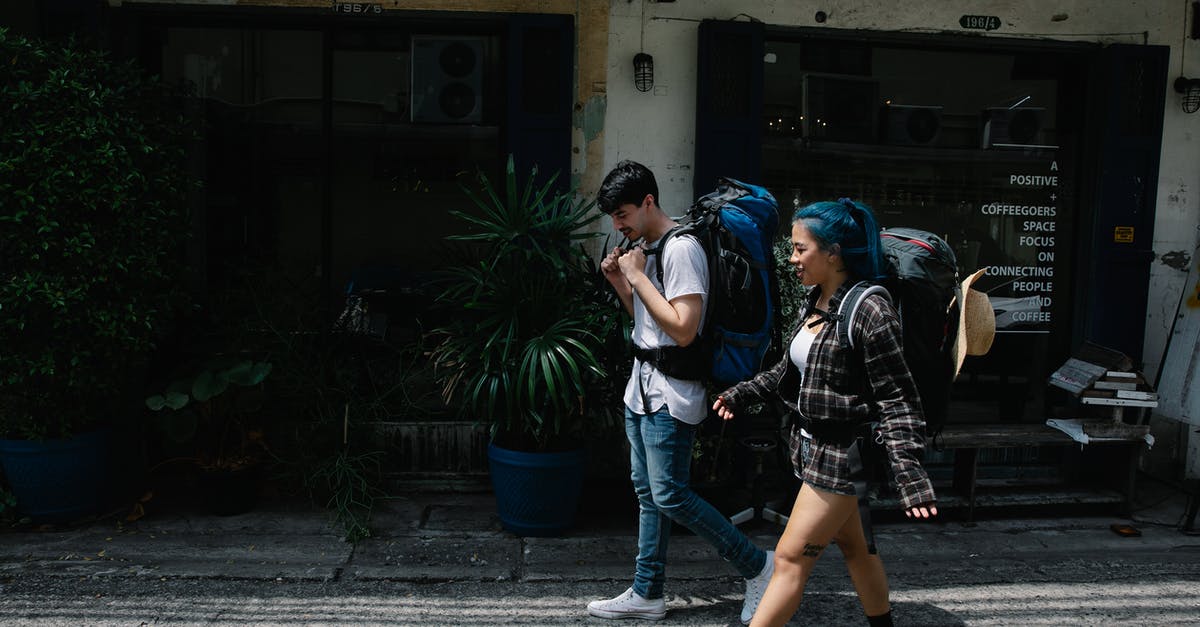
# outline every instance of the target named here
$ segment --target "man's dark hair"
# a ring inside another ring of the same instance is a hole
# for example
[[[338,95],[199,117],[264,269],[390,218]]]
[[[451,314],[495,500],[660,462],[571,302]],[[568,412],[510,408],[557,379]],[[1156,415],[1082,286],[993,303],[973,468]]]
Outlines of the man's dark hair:
[[[640,205],[647,194],[653,195],[656,205],[661,206],[656,179],[650,170],[643,165],[631,160],[621,160],[606,176],[597,194],[597,205],[604,213],[611,214],[621,206],[627,204]]]

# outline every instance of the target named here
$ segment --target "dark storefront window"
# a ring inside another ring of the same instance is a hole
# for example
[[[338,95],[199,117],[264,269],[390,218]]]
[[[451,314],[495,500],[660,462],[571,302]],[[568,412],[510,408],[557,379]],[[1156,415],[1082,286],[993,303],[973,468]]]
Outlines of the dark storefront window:
[[[325,38],[321,31],[244,28],[167,28],[164,34],[162,70],[168,80],[191,82],[203,103],[207,121],[205,172],[209,234],[209,265],[217,277],[221,265],[257,256],[278,262],[292,272],[309,275],[322,269],[322,185],[332,186],[332,277],[335,285],[346,285],[361,268],[387,266],[419,271],[433,268],[435,247],[450,230],[447,209],[467,209],[456,177],[480,169],[495,173],[500,156],[495,97],[485,93],[483,76],[495,75],[496,37],[419,37],[407,31],[335,31],[331,50],[332,154],[328,156],[323,137]],[[457,83],[469,92],[437,98],[444,90],[438,83]],[[429,87],[433,96],[412,93],[413,84]],[[412,42],[420,40],[423,47],[414,59]]]
[[[763,180],[785,207],[846,196],[864,201],[874,209],[882,227],[912,226],[942,235],[956,251],[962,277],[984,266],[990,270],[974,287],[987,293],[997,316],[998,334],[989,355],[969,358],[956,385],[950,421],[1037,422],[1046,419],[1046,377],[1064,354],[1071,337],[1075,239],[1077,235],[1079,142],[1083,108],[1080,71],[1061,54],[1042,52],[987,52],[957,49],[936,49],[845,40],[767,38],[764,62]]]
[[[219,285],[227,272],[255,259],[277,261],[298,273],[312,273],[320,263],[320,134],[322,79],[320,71],[322,60],[322,35],[317,31],[226,28],[165,28],[162,37],[162,75],[169,81],[190,83],[204,110],[203,167],[207,245],[205,253],[210,279]]]
[[[570,15],[381,11],[370,16],[348,16],[318,8],[147,6],[138,3],[113,11],[112,30],[121,50],[168,80],[194,87],[196,129],[202,129],[192,164],[204,186],[193,203],[194,235],[189,248],[193,292],[208,303],[225,297],[245,283],[244,276],[269,276],[272,284],[304,285],[329,323],[357,295],[383,301],[390,323],[402,317],[405,337],[416,337],[432,297],[429,278],[458,251],[446,238],[467,228],[450,213],[481,211],[462,188],[475,188],[479,172],[502,188],[504,165],[512,154],[522,181],[536,164],[544,178],[557,173],[564,187],[570,179],[571,125],[574,79],[574,23]]]
[[[388,274],[418,285],[421,275],[440,266],[444,239],[462,225],[448,216],[448,211],[472,209],[460,186],[480,168],[494,179],[500,163],[499,127],[496,120],[497,94],[485,88],[485,78],[496,77],[497,36],[448,36],[379,31],[345,31],[335,34],[332,53],[333,145],[332,165],[334,277],[363,278]]]

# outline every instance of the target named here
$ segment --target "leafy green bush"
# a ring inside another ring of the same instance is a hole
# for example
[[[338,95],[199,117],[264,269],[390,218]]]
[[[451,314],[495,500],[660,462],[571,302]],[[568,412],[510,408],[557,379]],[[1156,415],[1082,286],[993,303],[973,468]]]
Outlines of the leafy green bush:
[[[792,253],[789,227],[788,232],[780,239],[776,241],[774,248],[776,278],[779,286],[781,307],[777,317],[777,324],[786,342],[786,335],[791,330],[808,290],[795,276],[795,269],[788,261]]]
[[[184,148],[191,134],[181,112],[180,94],[145,76],[132,64],[116,62],[106,54],[71,43],[62,46],[19,37],[0,28],[0,218],[0,424],[0,436],[67,437],[111,416],[115,404],[136,380],[137,365],[150,353],[181,292],[176,286],[186,228],[186,196],[191,187]]]

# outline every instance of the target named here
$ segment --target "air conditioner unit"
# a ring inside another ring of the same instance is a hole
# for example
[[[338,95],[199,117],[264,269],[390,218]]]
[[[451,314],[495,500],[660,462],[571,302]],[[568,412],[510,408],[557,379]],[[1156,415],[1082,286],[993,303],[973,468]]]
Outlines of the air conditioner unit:
[[[1020,107],[1010,108],[998,107],[985,109],[981,115],[981,149],[994,148],[1040,146],[1043,142],[1043,128],[1045,109],[1038,107]]]
[[[907,145],[922,146],[935,145],[940,134],[943,106],[902,105],[888,104],[883,109],[882,129],[886,143],[893,145]]]
[[[483,92],[484,40],[479,37],[413,36],[411,58],[411,121],[426,123],[479,123],[482,119]]]
[[[860,143],[875,143],[877,135],[877,119],[878,83],[872,79],[843,76],[809,74],[802,77],[803,106],[802,129],[805,138],[826,141]]]

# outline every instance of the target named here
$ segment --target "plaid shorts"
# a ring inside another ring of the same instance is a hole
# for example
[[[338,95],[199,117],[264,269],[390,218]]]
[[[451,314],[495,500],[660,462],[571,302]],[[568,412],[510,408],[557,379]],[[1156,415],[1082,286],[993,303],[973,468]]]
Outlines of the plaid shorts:
[[[806,437],[799,426],[793,424],[789,437],[789,450],[796,476],[811,487],[835,494],[854,496],[855,492],[852,482],[846,446],[817,441],[811,437]]]

